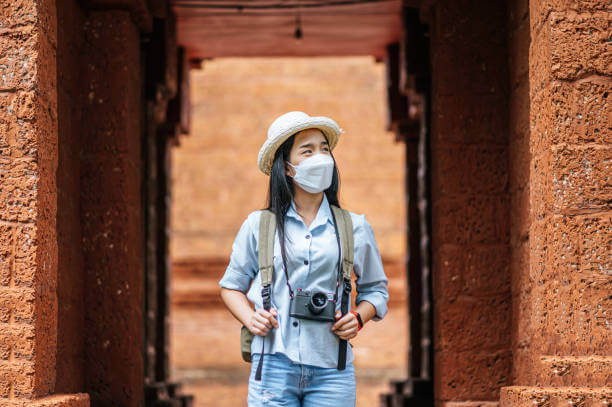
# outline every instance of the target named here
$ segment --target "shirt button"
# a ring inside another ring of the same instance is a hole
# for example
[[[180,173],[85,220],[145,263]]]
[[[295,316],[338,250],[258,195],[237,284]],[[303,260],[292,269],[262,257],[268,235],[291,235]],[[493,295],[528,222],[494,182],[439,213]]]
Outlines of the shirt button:
[[[304,260],[304,264],[307,265],[309,264],[309,261],[308,260]]]
[[[311,235],[307,234],[305,237],[306,239],[310,239]]]
[[[297,327],[298,326],[298,322],[296,321],[294,321],[293,324],[294,327]]]

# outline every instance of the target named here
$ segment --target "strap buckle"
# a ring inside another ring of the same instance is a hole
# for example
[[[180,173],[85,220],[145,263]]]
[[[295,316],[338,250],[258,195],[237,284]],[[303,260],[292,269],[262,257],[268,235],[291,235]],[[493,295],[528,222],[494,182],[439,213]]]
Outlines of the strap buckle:
[[[343,285],[343,290],[348,293],[350,293],[352,289],[351,281],[347,279],[345,279]]]
[[[267,286],[262,287],[261,293],[263,302],[264,309],[269,310],[271,305],[271,298],[270,300],[271,294],[271,289],[270,285],[265,285]]]

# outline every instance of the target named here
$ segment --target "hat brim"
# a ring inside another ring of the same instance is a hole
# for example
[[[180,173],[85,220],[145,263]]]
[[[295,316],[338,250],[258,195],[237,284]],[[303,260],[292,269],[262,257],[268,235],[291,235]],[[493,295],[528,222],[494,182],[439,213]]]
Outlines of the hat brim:
[[[300,131],[311,128],[320,129],[326,137],[331,151],[336,146],[340,135],[344,132],[332,119],[322,117],[312,117],[306,122],[297,124],[284,130],[271,139],[267,139],[260,150],[258,157],[258,167],[265,175],[270,175],[276,151],[281,144],[294,134]]]

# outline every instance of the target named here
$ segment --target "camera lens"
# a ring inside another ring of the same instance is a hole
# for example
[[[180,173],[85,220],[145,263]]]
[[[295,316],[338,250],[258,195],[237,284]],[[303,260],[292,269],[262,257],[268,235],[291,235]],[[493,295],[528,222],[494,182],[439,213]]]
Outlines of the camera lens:
[[[328,301],[327,295],[322,292],[316,292],[311,295],[310,301],[308,305],[310,311],[314,314],[320,314],[325,308]]]

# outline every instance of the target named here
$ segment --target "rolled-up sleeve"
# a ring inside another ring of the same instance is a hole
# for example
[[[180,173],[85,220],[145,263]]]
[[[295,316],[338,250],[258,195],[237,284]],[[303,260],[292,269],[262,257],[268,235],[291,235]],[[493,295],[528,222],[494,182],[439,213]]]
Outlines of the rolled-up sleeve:
[[[376,314],[372,319],[376,321],[382,319],[386,314],[388,310],[387,305],[389,297],[388,288],[388,279],[384,272],[382,261],[371,225],[363,215],[357,215],[361,218],[354,230],[355,247],[354,258],[354,270],[356,277],[356,286],[357,294],[355,303],[358,304],[362,301],[367,301],[373,305],[376,310]]]
[[[240,291],[246,293],[250,287],[251,283],[257,272],[258,263],[256,252],[256,246],[257,244],[255,235],[253,231],[252,223],[255,212],[253,212],[247,218],[241,226],[232,245],[232,251],[230,257],[230,261],[223,276],[219,282],[221,287]]]

